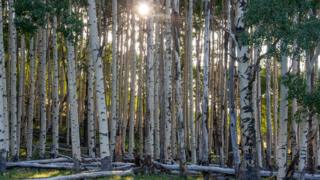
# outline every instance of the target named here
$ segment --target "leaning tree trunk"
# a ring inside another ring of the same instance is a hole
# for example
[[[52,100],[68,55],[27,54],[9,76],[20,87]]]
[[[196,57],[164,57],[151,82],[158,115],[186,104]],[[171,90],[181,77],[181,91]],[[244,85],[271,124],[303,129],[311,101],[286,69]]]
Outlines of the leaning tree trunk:
[[[171,125],[172,119],[171,105],[172,97],[172,81],[171,83],[172,77],[172,48],[171,21],[170,16],[171,6],[171,2],[170,0],[166,0],[166,15],[167,17],[165,21],[165,31],[164,35],[165,43],[165,50],[164,61],[165,59],[164,68],[165,71],[164,76],[164,104],[164,122],[165,126],[164,143],[164,161],[166,162],[170,161],[172,157],[171,146],[171,129],[172,123]]]
[[[277,158],[278,172],[277,179],[284,179],[286,175],[287,154],[287,138],[288,132],[287,133],[288,114],[288,102],[287,98],[288,94],[288,90],[286,86],[282,83],[281,82],[280,89],[280,109],[279,130],[278,142],[277,153],[278,153]],[[281,57],[281,78],[285,78],[287,71],[287,58],[286,54],[282,54]]]
[[[41,37],[40,50],[40,98],[40,132],[39,147],[40,145],[39,152],[39,157],[44,159],[45,155],[46,137],[46,123],[47,119],[46,114],[47,114],[46,107],[46,62],[47,42],[47,32],[46,28],[42,29],[41,28],[42,39]]]
[[[90,35],[90,43],[91,57],[93,60],[95,72],[96,87],[97,115],[99,126],[99,134],[100,154],[102,169],[107,170],[111,169],[111,162],[109,146],[109,134],[108,129],[107,114],[105,96],[105,91],[104,82],[103,71],[99,41],[97,23],[96,10],[95,0],[88,0],[89,23]]]
[[[110,146],[111,156],[114,157],[113,155],[115,147],[116,128],[117,120],[117,63],[118,65],[117,58],[117,48],[118,44],[117,39],[117,29],[118,24],[117,11],[117,0],[112,0],[112,49],[112,83],[111,112],[111,125],[110,142]]]
[[[172,18],[173,16],[173,27],[174,43],[174,47],[175,69],[175,76],[176,86],[175,88],[176,92],[175,96],[176,100],[176,116],[178,127],[178,142],[179,146],[178,151],[179,152],[178,157],[179,158],[182,172],[182,174],[184,170],[184,166],[186,162],[186,154],[185,150],[186,148],[184,143],[185,139],[185,132],[182,102],[182,92],[181,81],[182,83],[181,76],[182,76],[181,69],[180,56],[181,58],[180,51],[179,30],[178,24],[177,22],[179,18],[179,2],[178,0],[174,0],[173,5]]]
[[[14,20],[15,22],[15,13],[14,2],[13,0],[9,0],[9,37],[10,59],[10,63],[11,67],[10,72],[10,103],[10,122],[11,127],[10,134],[10,139],[11,155],[13,160],[18,160],[19,156],[18,150],[17,139],[17,91],[16,87],[17,79],[17,67],[16,69],[17,59],[16,51],[17,43],[17,34],[15,25]]]
[[[210,11],[209,0],[205,0],[204,4],[205,22],[204,37],[204,41],[203,72],[203,86],[202,117],[201,125],[202,137],[202,143],[200,148],[202,149],[202,153],[200,159],[201,163],[206,164],[210,163],[209,162],[209,157],[208,136],[208,109],[209,111],[208,104],[208,98],[209,100],[208,94],[209,88],[208,90],[209,80],[209,75],[208,71],[209,65],[209,56],[210,46],[209,48],[210,40],[209,32],[210,20]]]
[[[57,38],[57,18],[55,15],[53,18],[53,33],[52,37],[53,49],[53,76],[52,99],[52,147],[51,152],[54,159],[58,156],[59,140],[59,64],[58,59]]]
[[[74,46],[70,39],[67,40],[68,58],[68,93],[69,107],[69,111],[70,115],[69,116],[69,120],[71,124],[71,134],[72,152],[72,156],[74,160],[76,169],[77,168],[79,168],[80,164],[81,157],[80,144],[79,126],[78,117],[78,107],[77,96],[76,75],[76,68],[75,63]]]
[[[30,66],[30,80],[29,85],[30,83],[29,92],[29,101],[28,108],[27,127],[26,143],[27,149],[27,159],[31,159],[32,158],[33,146],[33,127],[34,111],[35,91],[35,58],[34,53],[35,55],[34,46],[34,37],[31,37],[30,43],[29,46]]]
[[[254,126],[255,128],[255,121],[252,109],[252,82],[253,78],[252,70],[250,64],[248,50],[248,45],[238,40],[237,43],[237,55],[238,65],[240,96],[240,111],[241,133],[242,137],[241,137],[243,148],[243,158],[240,169],[239,179],[260,179],[257,162],[256,145],[256,136]],[[235,22],[236,34],[237,36],[247,31],[247,27],[245,26],[244,15],[246,11],[247,4],[247,0],[238,0],[236,4],[236,17]]]

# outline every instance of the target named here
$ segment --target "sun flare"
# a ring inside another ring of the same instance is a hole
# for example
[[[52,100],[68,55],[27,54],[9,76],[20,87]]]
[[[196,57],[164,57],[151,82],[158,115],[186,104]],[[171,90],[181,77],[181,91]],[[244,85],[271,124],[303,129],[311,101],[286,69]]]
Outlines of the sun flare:
[[[140,15],[142,16],[146,16],[150,14],[150,5],[148,3],[144,2],[140,2],[137,6],[137,10]]]

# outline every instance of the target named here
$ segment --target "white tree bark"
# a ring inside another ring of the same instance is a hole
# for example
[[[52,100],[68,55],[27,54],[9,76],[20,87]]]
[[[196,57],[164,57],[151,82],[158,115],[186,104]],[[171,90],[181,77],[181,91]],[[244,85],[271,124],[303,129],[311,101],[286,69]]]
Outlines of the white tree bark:
[[[33,146],[33,125],[34,111],[35,91],[35,59],[34,52],[35,54],[34,47],[34,37],[32,37],[30,41],[29,47],[30,63],[30,76],[29,101],[28,108],[27,127],[27,134],[26,138],[27,142],[26,141],[27,151],[27,159],[31,159],[32,158]]]
[[[243,43],[238,40],[237,45],[237,55],[238,65],[240,97],[240,111],[241,133],[242,137],[241,137],[243,148],[243,155],[244,157],[240,169],[240,174],[239,179],[259,179],[260,175],[259,175],[257,162],[256,155],[256,136],[254,126],[255,128],[255,121],[253,113],[252,104],[252,78],[254,78],[252,72],[252,66],[250,66],[249,56],[248,51],[248,45]],[[246,11],[247,4],[247,0],[237,0],[236,5],[236,13],[235,26],[237,35],[238,35],[247,31],[247,27],[245,26],[244,15]]]
[[[99,133],[100,155],[102,165],[102,169],[106,170],[111,168],[111,162],[109,144],[109,137],[107,117],[107,113],[105,97],[105,90],[104,83],[103,70],[101,56],[99,41],[97,23],[96,11],[95,0],[88,0],[89,23],[90,33],[90,41],[91,57],[93,60],[95,71],[96,91],[97,111],[97,115],[99,126]]]
[[[111,108],[111,121],[110,146],[111,156],[114,157],[113,155],[115,147],[116,128],[117,124],[117,115],[118,117],[117,110],[117,63],[118,65],[117,58],[117,48],[118,44],[117,39],[118,20],[117,15],[117,0],[112,0],[112,49],[112,89]]]
[[[181,67],[180,50],[179,29],[177,21],[179,18],[180,13],[179,12],[179,2],[178,0],[174,0],[173,5],[173,9],[172,16],[174,20],[173,23],[174,45],[175,70],[175,81],[176,85],[175,90],[176,96],[175,94],[176,104],[176,116],[178,127],[178,157],[180,161],[180,164],[183,165],[186,163],[186,153],[185,151],[186,149],[184,141],[185,141],[185,129],[182,102],[182,88],[181,84],[182,82],[181,77],[182,79]]]
[[[0,83],[0,91],[2,91],[2,93],[0,93],[0,97],[1,95],[3,97],[1,102],[3,103],[3,109],[2,113],[0,113],[1,116],[3,116],[3,123],[4,127],[3,129],[4,137],[4,141],[3,141],[6,154],[6,156],[8,155],[9,151],[9,113],[8,109],[7,92],[7,88],[6,81],[7,81],[6,77],[5,58],[4,46],[3,41],[3,25],[2,6],[2,1],[0,1],[0,69],[1,73],[0,74],[1,78]]]
[[[192,45],[193,40],[192,36],[193,30],[193,5],[194,1],[193,0],[189,0],[188,3],[187,23],[187,48],[186,57],[188,58],[189,72],[189,81],[188,79],[189,87],[189,124],[191,132],[190,131],[191,141],[191,158],[193,163],[197,163],[196,149],[197,147],[196,143],[195,126],[194,115],[193,92],[193,59],[192,55],[193,49],[193,43]]]
[[[24,100],[24,92],[25,84],[24,86],[25,78],[25,40],[25,36],[23,35],[21,35],[21,39],[20,56],[20,62],[19,85],[18,100],[18,104],[17,123],[17,140],[18,152],[20,151],[21,133],[21,125],[22,119],[24,115],[24,105],[25,107]]]
[[[134,13],[131,13],[131,46],[130,52],[132,60],[131,58],[131,76],[130,81],[131,79],[130,86],[130,111],[129,130],[129,144],[128,151],[129,157],[133,158],[134,142],[134,132],[135,112],[135,89],[136,83],[135,85],[136,79],[136,39],[135,20],[136,22]]]
[[[3,36],[3,32],[2,11],[2,1],[0,1],[0,169],[1,171],[5,169],[5,163],[7,159],[8,150],[7,147],[8,132],[9,130],[7,125],[8,123],[6,115],[7,113],[7,109],[5,109],[6,98],[4,95],[6,94],[5,81],[6,81],[5,76],[5,62],[4,55]]]
[[[52,147],[51,152],[53,157],[55,158],[58,156],[59,140],[59,90],[59,65],[58,58],[57,37],[57,18],[55,15],[53,18],[52,36],[53,56],[53,76],[52,97]]]
[[[267,143],[266,158],[267,168],[271,167],[272,162],[271,158],[272,154],[272,133],[271,114],[271,59],[267,58],[269,59],[266,59],[266,114],[267,130],[266,145]]]
[[[287,98],[288,94],[288,90],[286,86],[282,83],[281,82],[280,89],[280,112],[279,127],[279,131],[277,153],[278,153],[277,158],[278,172],[277,179],[284,179],[286,175],[287,154],[287,142],[288,134],[287,130],[288,116],[288,102]],[[285,77],[288,70],[287,63],[287,58],[286,54],[282,54],[281,57],[281,77]]]
[[[165,39],[164,69],[164,104],[164,122],[165,126],[164,145],[164,161],[166,162],[170,161],[172,157],[171,146],[171,129],[172,123],[171,125],[172,119],[171,105],[172,97],[172,45],[171,22],[171,18],[169,18],[171,14],[170,12],[171,10],[171,2],[170,0],[166,0],[165,14],[166,14],[165,26],[164,41]]]
[[[40,30],[42,35],[41,37],[40,50],[40,97],[40,129],[39,150],[39,154],[40,158],[44,158],[45,156],[46,136],[46,126],[47,120],[46,113],[47,115],[46,106],[46,98],[47,100],[46,93],[46,63],[47,41],[47,32],[46,28]]]
[[[149,155],[152,159],[154,156],[154,75],[153,44],[153,29],[154,31],[153,24],[153,18],[149,17],[146,22],[147,24],[147,97],[146,118],[146,127],[145,150],[145,155],[148,159]]]
[[[17,34],[15,25],[14,20],[15,22],[15,13],[14,2],[13,0],[9,0],[9,37],[10,59],[10,63],[11,67],[10,72],[10,103],[10,120],[11,124],[10,137],[10,141],[11,155],[13,159],[14,160],[18,160],[19,156],[18,152],[17,137],[17,91],[16,87],[17,79],[17,68],[16,70],[17,58],[16,54],[17,46]]]
[[[80,142],[79,128],[78,115],[78,107],[77,96],[76,75],[75,57],[74,52],[74,46],[71,40],[67,39],[68,59],[68,92],[69,108],[70,117],[69,115],[71,126],[71,136],[72,150],[72,154],[73,158],[76,163],[76,166],[81,165],[77,163],[79,163],[81,159]]]

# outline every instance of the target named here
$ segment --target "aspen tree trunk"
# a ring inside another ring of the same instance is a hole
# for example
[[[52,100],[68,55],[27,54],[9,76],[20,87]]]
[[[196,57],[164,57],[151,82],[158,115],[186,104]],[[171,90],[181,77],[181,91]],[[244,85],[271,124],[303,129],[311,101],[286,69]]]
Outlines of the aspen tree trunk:
[[[257,159],[259,167],[262,167],[262,143],[260,130],[261,126],[261,121],[259,117],[259,97],[258,92],[259,86],[258,88],[259,82],[258,83],[260,74],[259,71],[261,70],[257,70],[255,79],[253,83],[253,96],[253,109],[255,121],[256,139],[257,155],[258,153]],[[260,53],[260,47],[255,46],[253,50],[253,64],[256,64],[258,60]]]
[[[179,2],[178,0],[174,0],[173,3],[173,12],[172,10],[173,23],[174,45],[175,67],[175,71],[176,93],[175,97],[176,99],[176,116],[178,127],[178,145],[179,143],[178,152],[178,159],[179,157],[182,173],[183,173],[184,166],[186,162],[186,155],[185,150],[186,148],[184,143],[185,139],[184,119],[183,115],[182,98],[182,89],[181,85],[182,81],[181,78],[182,78],[180,58],[180,53],[179,28],[179,24],[178,22],[180,13],[179,12]]]
[[[22,120],[24,116],[24,105],[25,107],[24,100],[24,94],[25,70],[25,36],[23,35],[21,35],[21,41],[20,62],[21,60],[20,64],[19,83],[18,102],[18,106],[17,121],[17,140],[18,152],[20,151],[21,133],[21,126]]]
[[[110,147],[111,155],[112,159],[114,157],[115,141],[116,134],[117,116],[117,63],[118,65],[117,56],[117,48],[118,44],[117,39],[118,20],[117,15],[117,0],[112,0],[112,49],[112,89],[111,108],[111,124],[110,143]]]
[[[44,158],[45,156],[46,136],[46,126],[47,120],[46,113],[47,115],[46,108],[46,62],[46,56],[47,50],[46,52],[47,46],[47,32],[46,28],[42,29],[41,28],[42,39],[41,37],[40,50],[40,66],[39,64],[40,70],[40,119],[40,133],[39,146],[40,146],[39,150],[39,154],[40,158]]]
[[[11,67],[10,71],[10,123],[11,127],[10,134],[10,140],[11,154],[12,158],[14,161],[18,160],[19,156],[18,150],[17,139],[17,91],[16,87],[17,79],[17,71],[16,67],[17,61],[16,51],[17,47],[17,34],[15,25],[14,20],[15,22],[15,13],[14,2],[13,0],[9,0],[9,37],[10,59],[10,63]]]
[[[274,115],[273,122],[274,131],[273,136],[274,158],[275,162],[277,158],[277,153],[278,137],[278,63],[277,61],[273,61],[273,87],[273,96],[274,94],[273,101],[273,117]]]
[[[160,49],[161,45],[162,38],[160,36],[160,29],[161,27],[159,22],[155,23],[155,30],[154,57],[154,77],[155,82],[154,101],[154,129],[155,133],[154,140],[154,159],[160,160],[160,119],[159,114],[160,116],[159,105],[159,99],[161,96],[159,95],[160,81],[160,75],[159,70],[160,66],[159,65],[159,61],[164,57],[161,57]],[[160,1],[156,0],[156,12],[160,14]],[[155,22],[159,19],[155,18]]]
[[[74,46],[70,39],[67,40],[68,58],[68,97],[70,110],[69,108],[70,117],[69,115],[70,120],[71,132],[72,155],[73,158],[75,163],[75,167],[79,169],[81,157],[80,144],[79,126],[78,117],[78,104],[77,100],[76,79],[76,68],[75,63]]]
[[[201,115],[200,108],[201,110],[200,99],[200,85],[201,87],[200,81],[201,65],[200,67],[201,61],[200,52],[202,52],[202,50],[200,48],[200,43],[201,31],[200,31],[197,36],[196,45],[197,63],[196,68],[197,72],[196,77],[196,102],[195,104],[196,108],[195,114],[196,128],[196,133],[197,147],[200,147],[201,144],[200,132],[200,121]],[[200,155],[201,148],[199,148],[197,152],[198,153],[198,157],[199,159]]]
[[[59,140],[59,104],[59,64],[58,59],[57,38],[57,17],[55,16],[53,17],[52,36],[53,56],[53,72],[52,101],[52,150],[51,148],[52,157],[55,158],[58,156]]]
[[[96,8],[95,4],[95,0],[88,0],[89,25],[90,31],[90,43],[91,57],[93,60],[95,72],[96,87],[97,115],[99,126],[99,134],[100,154],[102,169],[107,170],[111,169],[111,162],[109,146],[109,137],[107,117],[107,113],[105,97],[105,91],[104,82],[103,71],[99,41],[97,25]]]
[[[280,111],[279,128],[279,132],[278,141],[279,139],[277,150],[277,154],[278,152],[277,158],[278,172],[277,179],[284,179],[286,175],[287,153],[287,142],[288,134],[287,130],[288,116],[288,102],[287,98],[288,94],[288,90],[286,86],[282,83],[281,82],[280,89]],[[282,53],[281,58],[281,77],[284,79],[288,70],[287,63],[287,57],[285,53]]]
[[[172,97],[172,81],[171,83],[172,77],[172,47],[171,26],[171,17],[170,19],[171,2],[170,0],[166,0],[165,15],[166,13],[165,28],[165,32],[164,37],[165,41],[164,68],[164,104],[164,122],[165,126],[164,143],[164,161],[167,162],[171,161],[172,157],[171,146],[171,131],[172,123],[171,125],[172,119],[171,105]]]
[[[129,130],[129,142],[128,153],[130,158],[133,158],[134,142],[134,132],[135,112],[135,93],[136,69],[136,35],[135,30],[135,16],[133,12],[131,14],[131,45],[130,54],[132,59],[131,60],[131,71],[130,94],[130,111]]]
[[[240,157],[238,143],[238,137],[237,122],[237,115],[235,109],[236,108],[235,101],[235,89],[234,91],[235,85],[235,78],[234,80],[235,72],[235,59],[232,57],[235,57],[235,45],[232,39],[231,35],[229,35],[229,40],[228,38],[230,48],[229,65],[229,73],[228,88],[229,88],[228,92],[228,96],[230,120],[230,131],[232,150],[233,160],[236,172],[237,174],[239,169],[240,163]],[[230,32],[232,29],[232,24],[234,20],[234,16],[231,15],[232,11],[231,12],[232,7],[231,0],[227,0],[227,21],[227,25]]]
[[[150,158],[152,159],[154,156],[154,70],[153,49],[153,18],[149,17],[146,22],[147,24],[147,97],[146,118],[146,124],[145,122],[146,128],[146,136],[145,141],[146,145],[145,150],[145,155],[147,159]]]
[[[297,99],[294,98],[292,101],[291,118],[292,119],[291,124],[291,138],[292,144],[291,142],[292,154],[292,160],[294,157],[298,152],[298,144],[297,146],[298,140],[298,133],[299,135],[298,128],[298,124],[297,124],[295,116],[297,112],[298,108]],[[295,75],[297,75],[298,71],[298,65],[299,67],[298,59],[294,58],[292,60],[292,73]]]
[[[191,144],[191,160],[194,164],[195,163],[197,162],[196,149],[196,144],[195,125],[194,117],[193,92],[193,60],[192,56],[193,46],[192,42],[193,38],[192,39],[193,27],[193,0],[189,0],[188,3],[187,23],[187,49],[186,56],[188,60],[189,70],[188,82],[189,84],[189,124],[190,128]]]
[[[4,118],[3,120],[4,124],[4,143],[6,144],[4,144],[6,151],[6,156],[8,156],[9,150],[9,111],[8,106],[7,87],[7,80],[5,62],[5,54],[4,50],[3,33],[3,26],[2,5],[2,1],[0,1],[0,52],[1,64],[0,71],[3,73],[0,73],[2,77],[2,80],[0,80],[1,85],[2,84],[1,88],[2,86],[3,106],[3,112],[2,114]]]
[[[200,148],[202,149],[202,153],[200,159],[201,163],[206,164],[210,163],[209,162],[209,156],[208,137],[208,109],[209,111],[208,104],[208,98],[209,100],[208,94],[209,88],[208,90],[209,80],[208,74],[209,75],[208,71],[209,65],[209,56],[210,50],[209,46],[210,40],[209,32],[210,20],[210,11],[209,0],[205,0],[204,3],[205,26],[204,31],[204,44],[203,75],[203,92],[202,109],[202,113],[201,130],[202,134],[201,139],[202,137],[202,143]]]
[[[260,178],[256,156],[257,156],[256,148],[255,144],[256,140],[255,128],[255,121],[254,116],[252,110],[252,82],[253,74],[249,62],[248,45],[244,44],[238,41],[237,44],[237,55],[239,76],[240,100],[240,110],[241,132],[242,137],[241,137],[243,148],[243,154],[244,158],[241,165],[240,170],[240,174],[239,179],[260,179]],[[236,13],[235,26],[237,35],[246,32],[247,28],[244,21],[244,13],[246,12],[247,2],[246,0],[237,0],[236,5]]]
[[[5,68],[5,64],[3,38],[3,28],[2,7],[2,1],[0,1],[0,140],[1,138],[0,147],[0,169],[1,173],[5,169],[6,165],[5,164],[7,160],[8,152],[8,143],[7,139],[9,139],[8,135],[9,135],[8,121],[7,116],[7,108],[5,107],[7,102],[6,91],[6,81],[5,77],[6,72]]]
[[[33,127],[34,111],[35,91],[35,58],[34,41],[34,37],[31,37],[29,48],[30,62],[30,83],[29,94],[30,92],[29,99],[28,109],[27,126],[27,140],[26,144],[27,148],[27,159],[31,159],[32,158],[33,146]]]
[[[272,166],[272,159],[271,161],[272,153],[272,133],[271,114],[271,59],[269,58],[267,59],[266,60],[266,114],[267,132],[266,141],[267,145],[266,156],[266,160],[267,168],[271,168]]]

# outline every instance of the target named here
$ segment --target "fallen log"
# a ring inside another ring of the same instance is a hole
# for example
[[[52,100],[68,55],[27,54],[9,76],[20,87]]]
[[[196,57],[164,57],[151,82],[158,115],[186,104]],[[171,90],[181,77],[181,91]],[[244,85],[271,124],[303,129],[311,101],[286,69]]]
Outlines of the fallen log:
[[[47,180],[66,180],[77,179],[94,178],[102,177],[113,176],[124,176],[133,175],[133,171],[130,169],[131,170],[121,171],[103,171],[89,172],[85,172],[71,175],[48,178],[44,178]]]
[[[191,165],[187,165],[187,170],[192,171],[196,171],[212,173],[217,173],[231,175],[235,175],[235,170],[232,168],[224,168],[216,166],[211,166]],[[179,165],[175,164],[165,164],[158,162],[154,161],[153,164],[154,162],[155,167],[159,167],[164,169],[172,171],[181,169],[180,168]],[[260,170],[260,176],[263,177],[273,177],[277,176],[277,172],[276,171],[272,171]],[[302,175],[305,179],[320,179],[320,174],[310,174],[304,173],[306,174]],[[299,178],[301,177],[301,173],[296,173],[292,176],[295,178]]]
[[[71,166],[70,163],[65,163],[53,164],[55,163],[49,164],[32,163],[28,162],[8,162],[7,164],[6,162],[6,167],[10,168],[11,167],[18,167],[33,168],[37,168],[52,169],[56,169],[69,170],[74,169],[73,163]]]

